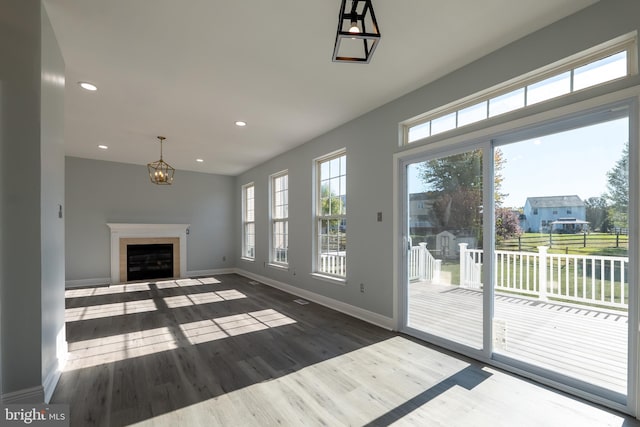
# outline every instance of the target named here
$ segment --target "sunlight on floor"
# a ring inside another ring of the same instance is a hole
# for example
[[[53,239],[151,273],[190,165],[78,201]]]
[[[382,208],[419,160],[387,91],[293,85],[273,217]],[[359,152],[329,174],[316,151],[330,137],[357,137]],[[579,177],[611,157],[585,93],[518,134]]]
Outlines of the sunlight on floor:
[[[173,308],[204,304],[219,302],[227,300],[246,298],[246,295],[236,290],[226,290],[222,291],[209,292],[185,295],[181,295],[163,298],[164,301],[168,308]]]
[[[213,341],[239,335],[296,323],[295,320],[273,309],[267,309],[258,311],[180,324],[178,330],[172,327],[163,327],[87,340],[69,343],[69,355],[66,370],[80,369],[171,350],[181,347]],[[114,312],[107,309],[106,313]]]
[[[623,426],[625,421],[621,416],[507,375],[488,367],[478,367],[401,337],[394,337],[300,369],[292,373],[255,384],[142,421],[136,425],[229,425],[256,426],[277,425],[445,425],[452,427],[475,425],[514,425],[514,414],[530,412],[528,417],[516,420],[516,424],[525,427],[544,425]],[[537,411],[533,406],[529,412],[526,407],[539,404],[555,412]],[[478,396],[485,396],[482,407],[478,406]],[[504,393],[504,388],[519,390],[515,393]],[[570,409],[561,409],[564,404]],[[517,412],[510,412],[518,406]],[[525,395],[529,403],[523,401]]]
[[[192,425],[241,425],[245,426],[270,425],[364,425],[388,413],[390,409],[398,407],[430,387],[468,367],[468,363],[451,359],[450,363],[440,366],[438,371],[430,371],[429,375],[434,380],[427,382],[399,382],[398,379],[411,377],[410,370],[418,367],[398,363],[398,354],[402,353],[404,358],[409,352],[434,352],[399,336],[384,341],[346,353],[300,369],[290,374],[259,383],[147,420],[139,424],[168,425],[187,420]],[[269,405],[252,405],[251,402],[269,401]],[[305,413],[310,414],[310,418],[291,418]],[[401,391],[393,387],[398,384],[404,384]],[[370,387],[377,383],[381,387]]]
[[[296,321],[272,309],[265,310],[229,316],[188,323],[179,326],[191,344],[196,344],[257,331],[296,323]]]
[[[65,298],[71,298],[93,296],[99,296],[131,292],[150,291],[150,282],[140,282],[138,283],[129,283],[118,285],[94,287],[87,288],[69,289],[65,291]],[[213,277],[204,277],[206,278],[169,280],[153,282],[157,289],[163,289],[180,287],[208,285],[222,283]]]
[[[157,310],[156,303],[151,299],[145,299],[147,300],[120,302],[84,307],[69,308],[65,310],[65,318],[66,322],[70,322],[94,319],[123,315],[153,311]]]

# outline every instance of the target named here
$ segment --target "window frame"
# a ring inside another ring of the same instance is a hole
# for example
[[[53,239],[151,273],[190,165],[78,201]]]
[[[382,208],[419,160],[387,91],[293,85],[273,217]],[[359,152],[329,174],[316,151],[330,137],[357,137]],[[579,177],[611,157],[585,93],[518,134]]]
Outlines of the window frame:
[[[453,102],[437,108],[400,123],[402,135],[400,145],[406,147],[456,130],[471,125],[486,122],[500,116],[541,104],[548,101],[554,100],[630,77],[638,74],[637,41],[637,35],[635,31],[588,49],[544,67],[535,70]],[[622,52],[626,52],[627,69],[625,75],[574,90],[574,71],[584,66],[592,64]],[[530,86],[561,75],[570,72],[570,88],[568,92],[530,103],[527,100],[527,91]],[[514,92],[524,88],[523,106],[507,110],[498,114],[490,115],[490,108],[491,101]],[[486,117],[464,124],[458,125],[459,113],[468,108],[486,104]],[[432,122],[450,116],[454,116],[454,126],[434,134]],[[409,141],[410,130],[419,126],[429,127],[429,135]]]
[[[289,264],[288,251],[289,220],[288,211],[289,191],[288,180],[288,170],[284,170],[273,174],[269,177],[270,189],[270,214],[269,265],[282,268],[288,268]],[[277,239],[275,230],[278,223],[284,224],[284,238],[286,242],[286,247],[284,250],[285,261],[281,261],[277,259],[277,250],[280,249],[275,246]],[[285,178],[285,186],[282,191],[285,202],[280,205],[276,204],[278,199],[276,193],[279,191],[275,181]],[[280,217],[277,213],[277,207],[284,207],[285,214]]]
[[[322,221],[333,220],[341,221],[339,227],[344,226],[343,234],[345,241],[347,236],[346,227],[347,218],[346,211],[346,202],[347,192],[346,188],[347,172],[347,152],[346,148],[342,148],[321,157],[314,159],[314,194],[313,221],[314,225],[313,230],[313,266],[312,273],[315,277],[339,284],[346,284],[347,258],[347,251],[345,242],[344,257],[344,274],[338,274],[322,270],[322,264]],[[341,158],[344,157],[344,170],[340,169],[342,173],[336,177],[339,178],[344,177],[345,186],[344,191],[344,195],[345,201],[343,211],[339,214],[333,214],[325,215],[321,213],[322,205],[322,184],[323,180],[322,169],[322,165],[333,160]]]
[[[256,235],[255,222],[255,185],[253,181],[242,186],[242,220],[243,224],[242,229],[242,250],[241,259],[251,261],[255,261],[255,254],[256,250],[255,239]],[[249,245],[249,239],[252,234],[248,232],[248,228],[252,225],[253,227],[253,245]],[[252,189],[252,197],[249,199],[249,189]],[[253,252],[249,253],[251,248]],[[249,214],[249,213],[251,213],[251,219]]]

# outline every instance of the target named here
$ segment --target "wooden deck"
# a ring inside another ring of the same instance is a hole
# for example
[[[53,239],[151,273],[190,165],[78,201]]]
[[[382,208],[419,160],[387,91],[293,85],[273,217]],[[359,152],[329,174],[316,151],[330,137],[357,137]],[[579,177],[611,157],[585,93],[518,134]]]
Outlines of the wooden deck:
[[[525,297],[497,294],[494,309],[494,352],[545,368],[626,395],[627,389],[627,338],[628,320],[626,312],[553,302],[545,302]],[[415,282],[410,284],[409,325],[414,328],[477,348],[482,348],[482,291],[461,288],[457,286],[429,284],[422,282]]]

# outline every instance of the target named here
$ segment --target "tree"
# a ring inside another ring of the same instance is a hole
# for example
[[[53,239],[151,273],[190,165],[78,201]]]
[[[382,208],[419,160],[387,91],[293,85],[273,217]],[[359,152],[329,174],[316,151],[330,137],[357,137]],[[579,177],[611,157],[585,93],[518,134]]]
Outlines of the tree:
[[[433,208],[430,213],[430,221],[441,228],[446,229],[472,229],[480,223],[479,213],[482,202],[482,156],[481,151],[477,150],[427,161],[422,165],[421,174],[424,182],[434,194]]]
[[[440,194],[434,203],[432,213],[436,222],[434,223],[445,229],[457,229],[472,230],[481,226],[481,214],[482,192],[474,189],[461,187],[452,191],[446,193]]]
[[[434,194],[434,202],[432,211],[430,215],[430,221],[441,228],[473,231],[478,233],[481,224],[482,210],[482,150],[475,150],[460,154],[440,158],[428,161],[421,165],[420,173],[423,181]],[[501,151],[497,148],[494,153],[494,178],[495,200],[496,206],[500,206],[506,195],[500,191],[503,179],[500,172],[503,168],[505,161]]]
[[[586,219],[590,224],[591,229],[595,231],[608,232],[613,226],[610,216],[610,209],[607,203],[607,199],[604,195],[600,197],[591,197],[585,200],[585,205]]]
[[[495,216],[496,224],[496,240],[501,241],[515,236],[519,236],[522,232],[519,223],[519,217],[517,213],[510,209],[506,208],[496,208]]]
[[[343,212],[344,204],[342,198],[335,194],[330,188],[329,184],[323,184],[320,190],[321,198],[321,211],[322,215],[341,215]]]
[[[345,236],[346,228],[346,221],[340,216],[345,214],[345,206],[344,199],[335,193],[328,184],[322,184],[320,190],[320,200],[321,216],[327,217],[320,221],[320,231],[322,235],[326,236],[326,241],[322,243],[323,249],[332,250],[338,250],[342,251],[346,249],[346,240]]]
[[[621,158],[617,161],[613,168],[607,172],[607,190],[606,198],[610,205],[609,215],[615,226],[621,228],[628,228],[629,185],[629,170],[628,166],[629,152],[629,145],[627,141],[623,150]]]

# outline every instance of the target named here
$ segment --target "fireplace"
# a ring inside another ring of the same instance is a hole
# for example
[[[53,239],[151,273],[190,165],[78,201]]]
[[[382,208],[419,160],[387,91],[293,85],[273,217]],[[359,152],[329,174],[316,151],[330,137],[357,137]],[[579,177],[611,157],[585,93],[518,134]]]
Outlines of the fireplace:
[[[174,277],[173,266],[173,244],[134,244],[132,245],[127,245],[126,252],[126,273],[127,281],[154,279],[170,278]]]
[[[149,280],[165,278],[186,278],[187,261],[186,240],[189,224],[134,224],[110,223],[106,225],[111,229],[111,283],[115,284],[137,280]],[[132,247],[134,266],[129,265],[129,255]],[[147,255],[143,252],[152,252]]]

